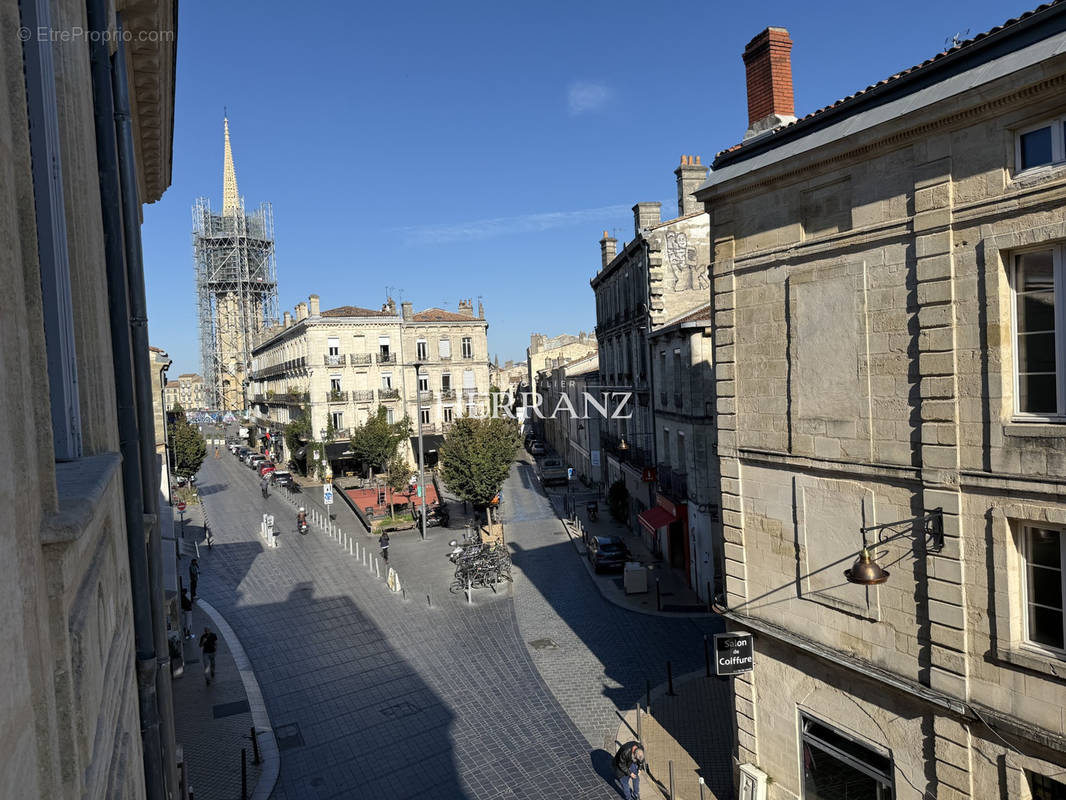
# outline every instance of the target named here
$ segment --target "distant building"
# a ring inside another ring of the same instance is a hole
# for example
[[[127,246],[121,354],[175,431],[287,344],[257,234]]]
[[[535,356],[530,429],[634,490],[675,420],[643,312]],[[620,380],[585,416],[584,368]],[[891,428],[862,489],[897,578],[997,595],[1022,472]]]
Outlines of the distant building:
[[[186,411],[205,409],[209,394],[206,390],[204,380],[199,374],[191,373],[183,373],[167,383],[165,388],[166,408],[169,412],[179,405]]]
[[[295,315],[285,312],[282,325],[266,331],[254,350],[249,402],[258,421],[260,436],[268,430],[280,432],[308,406],[314,440],[323,441],[331,428],[337,443],[326,449],[337,470],[354,468],[346,445],[352,429],[362,424],[383,405],[391,420],[411,419],[413,443],[408,453],[413,462],[417,454],[417,420],[421,417],[427,464],[435,463],[437,449],[455,418],[487,413],[489,389],[488,325],[481,305],[475,317],[472,301],[460,301],[457,312],[434,308],[415,312],[411,303],[402,303],[399,311],[391,299],[379,309],[344,306],[321,311],[319,296],[311,295],[308,302],[297,305]],[[303,462],[307,454],[298,451],[282,455]],[[414,364],[423,364],[422,372],[416,376]]]
[[[550,338],[542,334],[531,334],[530,345],[527,349],[526,370],[526,385],[533,386],[538,373],[542,370],[554,368],[575,360],[583,358],[597,351],[597,341],[594,335],[581,331],[577,335],[563,334]]]
[[[600,418],[584,419],[586,412],[597,413],[586,401],[586,393],[594,398],[600,399],[598,355],[593,353],[587,356],[550,369],[541,370],[538,376],[537,390],[541,400],[541,408],[546,418],[540,423],[546,442],[563,458],[567,466],[575,469],[575,478],[578,482],[602,489],[601,455],[599,441]],[[568,413],[571,408],[576,414]]]

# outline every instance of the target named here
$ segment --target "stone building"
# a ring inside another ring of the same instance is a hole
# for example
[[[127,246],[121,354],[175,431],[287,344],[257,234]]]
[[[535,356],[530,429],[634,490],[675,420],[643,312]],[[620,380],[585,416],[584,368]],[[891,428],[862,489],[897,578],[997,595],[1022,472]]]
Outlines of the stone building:
[[[594,353],[585,357],[551,369],[542,370],[538,375],[537,392],[541,399],[541,410],[545,417],[540,423],[545,441],[575,472],[575,480],[584,485],[597,486],[602,489],[602,465],[599,441],[600,420],[594,406],[586,402],[586,396],[600,398],[598,354]]]
[[[720,582],[722,559],[719,503],[720,489],[715,452],[713,362],[710,305],[705,305],[654,329],[648,338],[654,364],[651,392],[654,399],[654,436],[657,456],[655,506],[642,513],[639,520],[654,552],[659,552],[672,568],[682,570],[703,601],[711,601]]]
[[[150,363],[140,242],[141,204],[158,201],[171,181],[177,8],[170,0],[139,2],[58,0],[0,4],[0,30],[4,31],[0,69],[0,279],[6,294],[0,329],[5,354],[0,364],[0,463],[7,479],[0,483],[0,504],[12,520],[0,538],[0,556],[7,578],[0,583],[0,716],[4,748],[0,766],[0,798],[178,798],[169,660],[160,574],[161,550]]]
[[[390,420],[411,419],[414,432],[420,414],[428,464],[435,463],[436,451],[452,422],[458,417],[487,413],[489,388],[488,327],[481,304],[475,317],[472,301],[460,301],[457,312],[434,308],[415,312],[411,303],[402,303],[399,312],[391,299],[379,310],[348,306],[320,311],[320,297],[311,294],[307,303],[300,303],[293,314],[285,312],[282,325],[268,330],[253,350],[252,380],[249,400],[262,430],[281,430],[301,412],[305,404],[310,407],[312,435],[323,441],[331,424],[337,444],[326,450],[332,461],[341,461],[352,429],[364,423],[380,404],[386,408]],[[415,363],[424,365],[421,374],[416,376]],[[417,451],[415,442],[409,451],[413,460]],[[283,455],[300,460],[301,453]]]
[[[172,362],[167,352],[158,347],[150,346],[149,351],[151,369],[152,403],[154,424],[155,452],[161,466],[160,486],[163,493],[170,501],[170,460],[168,456],[167,427],[167,417],[166,412],[169,408],[166,401],[166,373]]]
[[[756,766],[771,778],[768,799],[837,796],[872,798],[1041,798],[1066,796],[1066,653],[1063,578],[1066,573],[1066,364],[1064,265],[1066,182],[1066,3],[1042,7],[788,125],[793,118],[788,31],[767,28],[746,49],[750,137],[718,155],[697,196],[711,217],[716,396],[725,547],[725,614],[732,628],[755,636],[754,670],[734,679],[738,764]],[[889,571],[885,583],[854,584],[844,576],[866,544],[874,564]]]
[[[603,479],[607,487],[623,480],[629,496],[629,524],[635,532],[643,530],[638,515],[657,505],[655,430],[653,420],[657,401],[651,390],[656,366],[649,353],[650,331],[707,304],[709,285],[706,272],[709,261],[708,216],[696,203],[692,193],[708,173],[698,157],[684,156],[675,172],[678,189],[678,217],[663,222],[660,203],[640,203],[634,206],[634,238],[617,253],[617,241],[605,232],[601,242],[601,269],[590,282],[596,298],[596,336],[599,347],[600,391],[611,393],[618,400],[629,397],[629,418],[601,420],[600,441],[604,450]]]
[[[535,333],[530,336],[530,345],[527,349],[526,370],[527,378],[526,383],[529,387],[534,385],[539,372],[546,369],[552,369],[568,362],[583,358],[597,351],[598,344],[595,336],[581,330],[577,335],[563,334],[550,338],[543,334]]]
[[[167,383],[165,388],[166,406],[167,410],[172,410],[175,406],[180,404],[185,411],[207,409],[206,401],[205,386],[202,376],[194,373],[185,373],[178,376],[173,380]]]

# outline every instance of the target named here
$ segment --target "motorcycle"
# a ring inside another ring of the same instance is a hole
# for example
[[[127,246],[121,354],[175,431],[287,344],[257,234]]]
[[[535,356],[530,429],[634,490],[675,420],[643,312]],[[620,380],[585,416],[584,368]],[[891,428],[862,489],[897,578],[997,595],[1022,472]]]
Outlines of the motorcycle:
[[[306,535],[309,529],[307,521],[305,516],[303,516],[303,512],[301,508],[301,514],[297,518],[297,526],[298,532],[302,535]]]

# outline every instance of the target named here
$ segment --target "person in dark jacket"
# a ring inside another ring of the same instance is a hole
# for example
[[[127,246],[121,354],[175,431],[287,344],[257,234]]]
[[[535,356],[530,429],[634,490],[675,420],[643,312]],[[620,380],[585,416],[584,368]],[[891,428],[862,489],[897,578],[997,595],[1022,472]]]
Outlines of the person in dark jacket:
[[[379,545],[381,549],[383,561],[387,564],[389,559],[388,552],[390,541],[387,531],[384,531],[379,539]]]
[[[639,800],[639,776],[641,769],[645,769],[645,753],[639,742],[631,741],[622,745],[614,758],[614,769],[622,789],[625,800]]]
[[[202,658],[205,680],[209,685],[215,674],[215,662],[217,643],[217,635],[206,626],[202,635],[199,641],[199,645],[202,651]]]
[[[192,611],[193,605],[186,589],[182,587],[180,600],[182,615],[183,635],[186,639],[190,639],[194,636],[191,627]]]
[[[197,589],[199,570],[198,560],[196,558],[192,558],[189,567],[189,580],[190,584],[189,593],[191,599],[194,603],[197,596]]]

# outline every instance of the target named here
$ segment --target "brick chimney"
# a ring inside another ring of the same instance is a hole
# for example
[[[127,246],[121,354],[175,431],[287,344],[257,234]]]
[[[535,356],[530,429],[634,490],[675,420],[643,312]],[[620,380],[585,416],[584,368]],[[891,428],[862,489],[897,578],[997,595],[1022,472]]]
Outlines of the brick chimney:
[[[693,194],[706,179],[707,168],[700,164],[701,159],[700,155],[682,155],[680,164],[674,173],[677,179],[678,205],[678,215],[683,216],[698,212],[703,210],[701,204],[697,202]]]
[[[750,41],[746,47],[743,56],[746,69],[749,127],[745,135],[746,139],[795,120],[793,87],[790,54],[793,44],[786,28],[769,27]]]
[[[413,304],[410,302],[401,302],[402,317],[404,321],[410,321],[413,317]]]
[[[601,249],[601,267],[605,268],[613,261],[616,256],[617,248],[617,239],[608,235],[608,232],[605,230],[600,241]]]
[[[645,202],[636,204],[633,208],[635,229],[635,234],[639,236],[641,231],[657,225],[661,222],[661,202]]]
[[[309,301],[308,305],[309,309],[309,315],[313,317],[318,317],[320,314],[320,297],[316,294],[309,295]]]
[[[472,304],[472,300],[460,300],[458,304],[458,313],[461,315],[472,318],[474,317]]]

